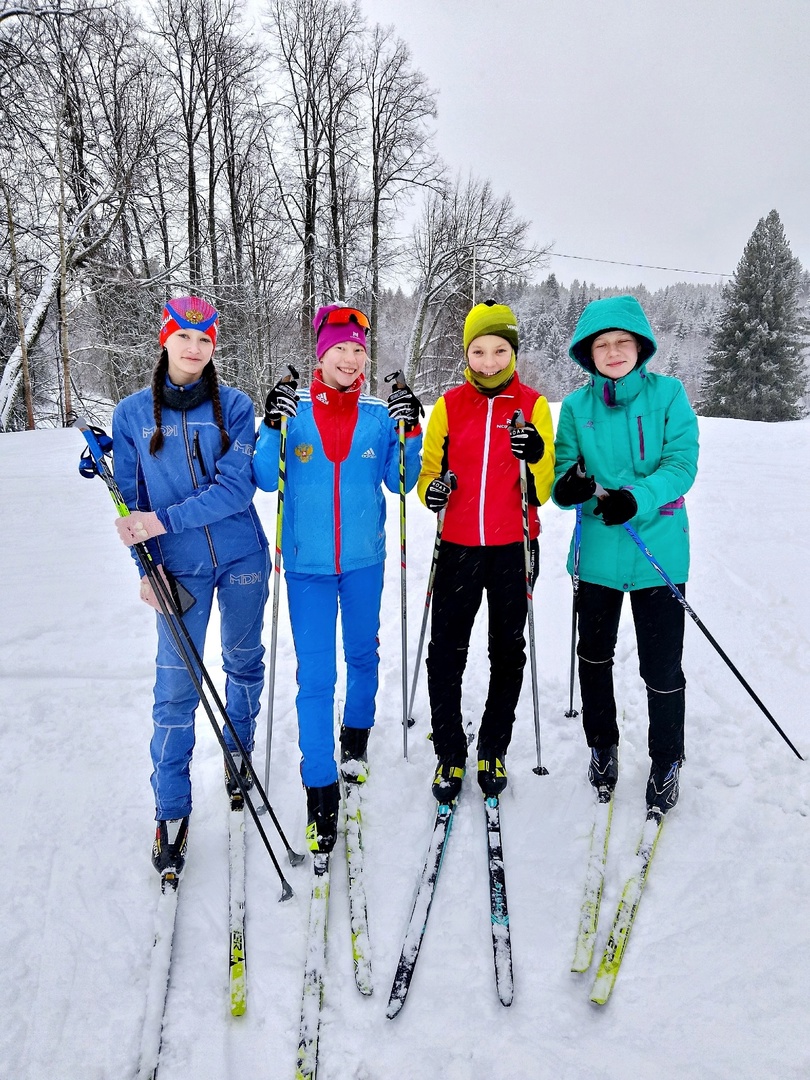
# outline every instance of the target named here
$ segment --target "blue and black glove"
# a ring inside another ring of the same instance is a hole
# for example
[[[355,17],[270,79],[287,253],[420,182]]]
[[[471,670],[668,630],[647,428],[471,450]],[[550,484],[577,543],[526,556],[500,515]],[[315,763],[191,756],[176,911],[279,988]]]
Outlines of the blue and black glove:
[[[420,416],[424,416],[424,409],[420,401],[409,387],[405,385],[394,388],[388,400],[388,409],[389,417],[396,422],[404,420],[406,433],[412,431],[419,424]]]
[[[297,415],[298,399],[296,393],[296,382],[286,379],[278,382],[266,396],[264,422],[269,428],[279,428],[282,416],[292,419]]]

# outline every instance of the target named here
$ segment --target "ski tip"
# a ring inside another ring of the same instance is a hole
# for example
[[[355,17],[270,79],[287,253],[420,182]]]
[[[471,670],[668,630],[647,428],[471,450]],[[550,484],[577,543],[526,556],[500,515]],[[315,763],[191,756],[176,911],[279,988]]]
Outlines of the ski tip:
[[[404,1000],[398,997],[392,996],[389,1000],[386,1010],[386,1017],[389,1019],[394,1019],[400,1012],[404,1003]]]

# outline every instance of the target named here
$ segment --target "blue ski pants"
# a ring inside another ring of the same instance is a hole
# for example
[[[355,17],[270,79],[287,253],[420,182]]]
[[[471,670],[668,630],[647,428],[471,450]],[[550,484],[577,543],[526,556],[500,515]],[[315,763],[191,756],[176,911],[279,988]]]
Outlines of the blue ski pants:
[[[347,685],[343,724],[348,727],[372,728],[375,717],[375,701],[378,684],[378,638],[384,563],[334,575],[305,574],[288,571],[285,576],[291,623],[297,662],[297,707],[302,780],[306,787],[321,787],[334,783],[338,776],[335,758],[334,725],[334,695],[337,676],[336,659],[336,632],[338,604],[340,608],[343,646],[347,672]]]
[[[196,603],[182,618],[199,655],[203,655],[204,643],[215,591],[219,605],[223,669],[226,677],[225,704],[228,715],[246,750],[252,752],[254,731],[264,680],[263,646],[261,640],[264,610],[268,595],[269,551],[264,549],[236,561],[202,572],[174,577],[196,598]],[[192,809],[190,767],[195,738],[194,720],[199,697],[163,615],[157,614],[158,641],[153,713],[154,729],[150,747],[153,769],[151,780],[156,803],[156,820],[186,817]],[[236,743],[216,710],[217,722],[223,726],[226,745],[233,750]]]

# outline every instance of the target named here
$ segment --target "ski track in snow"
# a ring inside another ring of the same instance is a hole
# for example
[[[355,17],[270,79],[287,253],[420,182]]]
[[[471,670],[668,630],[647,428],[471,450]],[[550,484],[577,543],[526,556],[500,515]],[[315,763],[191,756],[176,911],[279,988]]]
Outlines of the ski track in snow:
[[[387,1021],[385,1008],[435,813],[425,677],[421,672],[407,764],[402,759],[398,495],[389,496],[389,558],[383,605],[378,725],[370,741],[371,773],[364,795],[364,841],[374,995],[365,999],[355,990],[342,840],[332,861],[327,980],[320,1038],[320,1080],[513,1080],[616,1080],[665,1072],[669,1080],[806,1080],[810,1073],[807,1031],[810,764],[798,761],[690,619],[686,630],[687,748],[680,804],[665,824],[613,997],[603,1009],[588,1004],[591,982],[639,836],[647,771],[645,692],[638,675],[629,605],[624,608],[615,672],[622,731],[620,771],[599,933],[591,973],[570,974],[593,813],[580,720],[567,718],[571,588],[564,564],[574,518],[548,504],[542,511],[541,569],[535,599],[543,761],[551,775],[537,778],[529,665],[508,763],[510,784],[500,802],[515,978],[515,1004],[505,1010],[496,997],[489,918],[485,813],[474,777],[474,746],[409,998],[397,1019]],[[82,479],[76,467],[84,442],[75,430],[41,430],[0,437],[0,560],[4,569],[0,631],[0,730],[4,747],[0,927],[4,961],[0,984],[0,1080],[122,1080],[136,1073],[158,882],[149,860],[153,831],[148,749],[155,640],[152,614],[138,601],[137,574],[113,529],[114,509],[102,482]],[[802,494],[810,448],[810,420],[784,425],[701,419],[701,469],[688,501],[693,536],[688,602],[804,755],[810,755],[810,506]],[[228,989],[227,803],[219,747],[201,709],[193,768],[195,808],[179,908],[159,1080],[294,1077],[311,874],[284,866],[296,897],[279,904],[280,885],[253,825],[247,823],[247,1014],[230,1017]],[[294,847],[302,850],[305,816],[295,731],[295,660],[282,596],[269,796]],[[436,519],[411,495],[408,499],[409,653],[415,657]],[[487,692],[486,634],[483,617],[475,628],[464,692],[464,715],[477,727]],[[214,620],[204,658],[218,687],[222,685]],[[256,500],[269,536],[274,534],[275,497],[260,493]],[[265,710],[257,728],[257,765],[264,771]]]

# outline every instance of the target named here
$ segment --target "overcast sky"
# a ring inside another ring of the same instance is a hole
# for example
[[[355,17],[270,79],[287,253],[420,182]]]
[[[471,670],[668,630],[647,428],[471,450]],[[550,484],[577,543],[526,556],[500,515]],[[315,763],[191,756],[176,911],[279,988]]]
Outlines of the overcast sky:
[[[497,193],[511,192],[519,214],[533,222],[533,239],[563,254],[731,275],[758,220],[774,208],[779,212],[794,254],[810,269],[810,0],[359,0],[369,23],[393,24],[410,47],[415,63],[438,92],[437,146],[450,168],[491,180]],[[646,283],[652,289],[681,280],[714,282],[719,278],[551,257],[548,269],[567,285],[574,277],[601,285]]]

